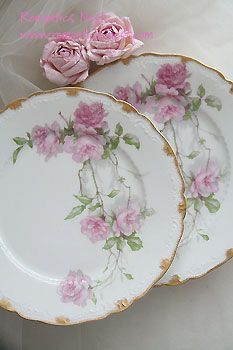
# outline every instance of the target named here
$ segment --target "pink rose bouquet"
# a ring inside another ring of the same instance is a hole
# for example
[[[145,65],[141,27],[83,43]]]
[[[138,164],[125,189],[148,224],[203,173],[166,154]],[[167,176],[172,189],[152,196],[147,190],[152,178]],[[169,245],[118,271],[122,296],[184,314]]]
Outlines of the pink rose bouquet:
[[[127,58],[144,44],[141,41],[136,39],[134,35],[134,30],[128,17],[121,18],[113,14],[103,14],[94,28],[87,34],[85,40],[82,34],[76,39],[66,36],[61,36],[50,40],[44,47],[40,63],[48,80],[60,86],[73,85],[81,82],[87,78],[91,61],[96,62],[99,66],[116,60],[120,58]]]

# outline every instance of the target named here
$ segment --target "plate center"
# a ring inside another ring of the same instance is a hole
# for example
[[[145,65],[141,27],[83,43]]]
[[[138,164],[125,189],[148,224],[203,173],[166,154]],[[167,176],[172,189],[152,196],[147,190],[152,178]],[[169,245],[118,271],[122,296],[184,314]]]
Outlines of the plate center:
[[[51,159],[47,162],[34,149],[24,151],[15,165],[8,164],[0,175],[0,196],[5,199],[0,204],[0,246],[11,261],[21,269],[37,278],[56,283],[65,276],[70,269],[76,270],[79,268],[91,276],[97,276],[101,274],[106,262],[107,256],[103,250],[103,241],[93,243],[80,232],[80,221],[87,213],[81,215],[71,220],[64,220],[72,208],[81,204],[73,195],[79,193],[78,171],[81,165],[74,162],[68,154],[59,154],[57,158]],[[145,197],[143,184],[143,180],[133,162],[124,151],[119,149],[118,154],[121,175],[131,183],[139,199]],[[99,161],[95,164],[97,179],[106,193],[117,186],[113,179],[114,168],[110,165],[106,166],[106,162]],[[118,207],[118,197],[112,198],[109,204],[113,209]],[[91,192],[92,186],[91,179],[86,178],[85,187]]]

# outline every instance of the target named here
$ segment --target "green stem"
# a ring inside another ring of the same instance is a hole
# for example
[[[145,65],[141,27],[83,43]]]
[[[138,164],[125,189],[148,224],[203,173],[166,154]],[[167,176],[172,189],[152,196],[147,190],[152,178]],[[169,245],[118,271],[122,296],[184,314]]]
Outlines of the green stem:
[[[115,168],[118,178],[121,178],[121,176],[119,172],[119,163],[118,159],[116,155],[112,150],[111,152],[115,160],[115,163],[111,158],[110,156],[110,159],[113,164],[114,164]],[[128,196],[127,207],[129,207],[131,196],[131,187],[128,185],[124,183],[126,182],[122,182],[122,184],[128,191]]]

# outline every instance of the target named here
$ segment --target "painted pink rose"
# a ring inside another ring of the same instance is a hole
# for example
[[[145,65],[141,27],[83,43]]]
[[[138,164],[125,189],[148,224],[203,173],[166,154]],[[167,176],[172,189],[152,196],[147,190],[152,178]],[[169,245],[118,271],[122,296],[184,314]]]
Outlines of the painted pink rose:
[[[208,167],[208,169],[204,167],[198,170],[194,177],[191,187],[191,192],[193,196],[193,197],[197,198],[198,197],[207,197],[212,194],[217,193],[219,190],[219,182],[220,180],[219,173],[216,167],[212,164]]]
[[[85,47],[71,38],[65,38],[57,39],[59,40],[54,39],[45,45],[42,56],[40,60],[40,63],[48,80],[60,86],[64,86],[70,84],[75,84],[82,81],[86,79],[88,75],[89,63]]]
[[[103,14],[101,21],[96,27],[96,28],[89,33],[86,44],[87,48],[87,53],[90,60],[95,61],[99,65],[103,65],[111,62],[116,60],[120,58],[127,58],[139,48],[144,44],[135,38],[134,31],[130,21],[128,17],[121,18],[113,14]]]
[[[155,113],[158,109],[158,102],[155,98],[155,96],[148,96],[146,99],[144,108],[147,113],[154,115]]]
[[[35,126],[32,130],[32,140],[34,145],[37,146],[37,152],[46,156],[46,160],[50,159],[51,157],[56,156],[61,150],[60,139],[59,141],[60,135],[60,128],[59,124],[55,121],[56,122],[53,122],[51,126],[46,125],[43,127],[39,126]]]
[[[119,99],[123,100],[131,104],[132,105],[140,111],[144,110],[143,109],[143,106],[141,102],[142,87],[140,83],[138,82],[136,82],[131,88],[128,84],[126,87],[117,87],[114,91],[113,93],[116,98]]]
[[[77,139],[75,139],[71,136],[66,136],[63,149],[68,153],[72,153],[72,159],[77,162],[83,162],[90,159],[95,160],[100,160],[104,151],[103,145],[104,141],[97,136],[99,135],[89,135],[84,133],[84,134]]]
[[[183,89],[185,86],[185,81],[188,76],[186,65],[182,63],[177,63],[173,64],[163,64],[157,72],[156,74],[157,80],[157,84],[165,85],[168,89],[174,88],[175,89]]]
[[[133,201],[132,200],[127,208],[123,207],[118,209],[116,213],[116,218],[113,225],[113,229],[115,233],[116,236],[120,236],[122,234],[128,236],[133,233],[132,232],[141,230],[142,224],[142,217],[140,211],[140,207],[137,202]]]
[[[78,107],[75,111],[74,113],[75,119],[75,128],[78,128],[80,124],[86,127],[98,128],[102,128],[106,126],[106,123],[105,118],[107,115],[106,111],[105,111],[102,103],[96,102],[89,104],[89,105],[83,102],[80,102]]]
[[[96,243],[97,241],[101,241],[106,239],[109,236],[110,232],[110,228],[108,223],[106,222],[101,218],[97,216],[89,216],[81,220],[81,232],[89,238],[91,242]]]
[[[164,123],[170,120],[174,120],[179,121],[183,120],[183,118],[185,114],[185,109],[184,107],[178,99],[166,97],[162,97],[157,104],[157,110],[154,115],[154,120],[160,123]]]
[[[161,84],[156,84],[155,89],[156,94],[158,94],[162,96],[176,96],[178,95],[178,91],[173,87],[169,88],[165,85]]]
[[[62,302],[69,303],[67,302],[72,302],[77,305],[80,306],[84,307],[86,304],[88,300],[92,298],[93,294],[91,287],[92,282],[89,276],[82,274],[84,273],[80,270],[76,271],[70,271],[66,279],[60,283],[58,290],[58,292],[61,297]]]

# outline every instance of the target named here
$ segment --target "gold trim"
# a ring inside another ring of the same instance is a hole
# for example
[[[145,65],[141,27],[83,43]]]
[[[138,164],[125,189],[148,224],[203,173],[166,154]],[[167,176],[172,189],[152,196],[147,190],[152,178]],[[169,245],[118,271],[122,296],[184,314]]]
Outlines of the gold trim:
[[[22,106],[22,104],[20,100],[18,100],[11,102],[9,105],[9,109],[15,110]]]
[[[72,90],[68,88],[66,91],[66,95],[71,96],[77,96],[79,92],[79,89],[75,87],[72,89]]]
[[[184,217],[186,213],[186,201],[185,201],[179,204],[179,208],[178,209],[181,214],[183,214]]]
[[[211,66],[208,65],[192,57],[179,54],[168,54],[152,52],[146,52],[139,55],[134,55],[130,57],[130,61],[138,58],[144,56],[149,56],[160,57],[171,58],[175,57],[180,59],[182,63],[193,62],[194,62],[203,67],[212,71],[217,74],[220,78],[224,80],[225,82],[230,84],[230,88],[229,92],[233,95],[233,81],[230,80],[226,78],[224,74],[220,71]],[[200,278],[207,275],[210,271],[211,272],[221,266],[233,257],[233,251],[232,253],[233,247],[226,252],[227,258],[225,259],[220,263],[209,270],[203,274],[196,276],[188,278],[180,282],[180,278],[177,274],[177,284],[173,284],[173,281],[168,282],[164,284],[155,285],[154,287],[166,286],[179,285],[187,283],[189,281]],[[102,66],[97,68],[91,75],[90,77],[94,76],[97,73],[103,69],[107,69],[108,66],[117,64],[120,60],[109,63],[107,66]],[[170,153],[171,150],[165,146],[164,150],[165,152],[168,156],[173,155],[173,151]],[[125,64],[123,59],[121,63]]]
[[[0,302],[0,307],[1,307],[6,310],[10,311],[14,311],[14,310],[9,300],[5,299],[1,299]]]
[[[220,71],[211,66],[208,65],[190,56],[187,56],[179,54],[169,54],[163,53],[149,52],[145,52],[138,55],[133,55],[128,58],[119,60],[112,62],[108,63],[107,65],[99,66],[95,69],[87,79],[87,80],[92,77],[101,70],[106,69],[111,65],[111,66],[121,62],[125,65],[129,64],[132,61],[140,57],[147,56],[153,56],[158,57],[171,58],[175,57],[180,59],[181,61],[185,63],[190,62],[194,62],[210,70],[211,70],[220,76],[226,82],[231,84],[231,86],[233,85],[233,81],[230,80],[226,78],[224,74]],[[83,85],[85,86],[85,81]]]
[[[128,65],[129,64],[131,60],[134,56],[129,56],[128,58],[122,59],[122,61],[124,65]]]
[[[130,105],[125,105],[125,103],[122,107],[122,110],[128,113],[137,111],[136,108]]]
[[[170,266],[170,259],[164,259],[161,261],[160,268],[163,270],[167,270]]]
[[[132,303],[131,301],[131,303],[126,299],[121,299],[123,300],[119,300],[117,303],[117,312],[119,311],[123,311],[127,309]]]
[[[233,248],[229,248],[231,249],[228,249],[226,253],[227,259],[231,259],[233,256]]]
[[[180,278],[179,275],[175,275],[173,276],[172,277],[170,281],[169,280],[169,285],[172,286],[176,286],[180,284],[181,284]]]
[[[174,154],[171,146],[166,143],[165,142],[163,149],[166,155],[169,156],[173,156],[173,154]]]
[[[69,318],[68,318],[61,316],[62,317],[57,317],[55,320],[56,324],[61,325],[69,325],[70,323],[70,322]]]
[[[116,103],[131,109],[138,117],[146,120],[148,124],[152,127],[154,131],[158,133],[165,143],[167,143],[169,147],[171,147],[168,142],[164,136],[149,119],[144,115],[140,113],[131,105],[126,102],[118,100],[113,96],[109,94],[105,93],[97,92],[89,89],[78,87],[67,87],[65,88],[58,88],[46,91],[39,91],[32,94],[27,97],[18,99],[5,107],[0,113],[2,113],[8,109],[9,109],[12,104],[17,102],[21,104],[25,101],[35,96],[40,95],[59,92],[59,91],[63,91],[70,96],[77,96],[73,94],[73,90],[77,91],[75,92],[84,91],[89,92],[94,94],[107,97]],[[170,259],[170,265],[165,269],[161,273],[153,282],[150,286],[148,286],[144,292],[134,298],[130,302],[124,298],[123,305],[121,301],[121,306],[118,305],[117,309],[111,311],[100,317],[73,323],[71,322],[66,325],[79,324],[91,321],[103,319],[112,314],[117,313],[123,311],[122,308],[125,310],[136,301],[140,299],[150,291],[154,286],[164,275],[172,263],[175,257],[175,255],[184,232],[184,218],[181,214],[181,232],[174,250]],[[180,177],[182,185],[181,186],[181,196],[183,201],[185,201],[185,186],[184,179],[174,152],[172,152],[172,156],[175,162],[177,171]],[[23,318],[30,320],[39,321],[43,323],[57,325],[62,325],[56,322],[57,318],[53,322],[32,318],[28,318],[28,317],[20,313],[12,307],[12,308],[8,310],[16,313]],[[62,318],[67,319],[63,315]]]
[[[179,275],[174,275],[169,282],[162,284],[156,285],[153,287],[170,286],[174,286],[183,285],[190,281],[198,279],[207,275],[212,272],[218,268],[222,266],[231,259],[232,259],[233,255],[233,248],[231,248],[226,251],[226,258],[220,263],[209,270],[207,272],[197,276],[195,276],[181,280]]]

